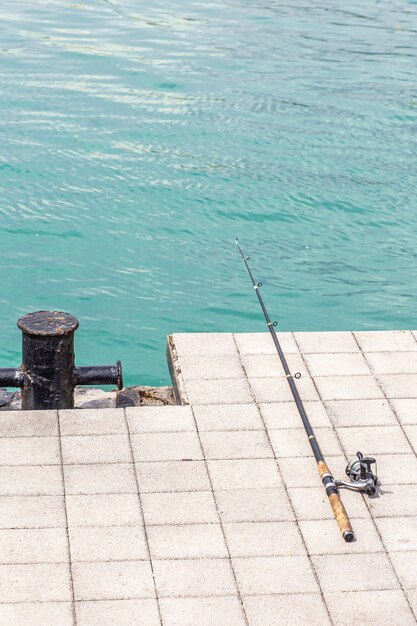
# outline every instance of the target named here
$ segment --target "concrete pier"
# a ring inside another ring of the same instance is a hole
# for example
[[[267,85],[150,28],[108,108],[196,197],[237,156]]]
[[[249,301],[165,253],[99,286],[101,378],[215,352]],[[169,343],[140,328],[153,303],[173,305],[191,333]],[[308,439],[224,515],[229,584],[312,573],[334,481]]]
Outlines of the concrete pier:
[[[278,335],[292,371],[302,373],[297,385],[328,463],[335,476],[342,479],[347,461],[359,450],[377,458],[382,489],[375,499],[346,491],[340,491],[358,540],[348,545],[342,539],[316,472],[315,464],[269,334],[177,334],[169,338],[167,352],[180,406],[29,412],[0,412],[0,625],[96,626],[283,626],[415,625],[417,610],[417,332],[406,331],[385,332],[285,333]]]

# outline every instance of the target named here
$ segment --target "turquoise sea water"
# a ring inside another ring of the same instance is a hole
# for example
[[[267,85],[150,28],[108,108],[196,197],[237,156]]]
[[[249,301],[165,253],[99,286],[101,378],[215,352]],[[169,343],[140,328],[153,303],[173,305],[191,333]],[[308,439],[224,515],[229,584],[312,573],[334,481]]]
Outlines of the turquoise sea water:
[[[184,331],[264,331],[261,313],[232,239],[237,235],[252,258],[255,276],[264,282],[267,304],[281,329],[310,330],[416,328],[417,275],[417,1],[339,0],[268,2],[241,0],[174,1],[94,0],[73,3],[62,0],[7,0],[0,5],[0,238],[0,367],[20,363],[20,334],[14,323],[22,313],[51,308],[69,311],[81,319],[76,341],[78,365],[106,364],[122,358],[126,383],[161,384],[169,382],[164,353],[166,333]]]

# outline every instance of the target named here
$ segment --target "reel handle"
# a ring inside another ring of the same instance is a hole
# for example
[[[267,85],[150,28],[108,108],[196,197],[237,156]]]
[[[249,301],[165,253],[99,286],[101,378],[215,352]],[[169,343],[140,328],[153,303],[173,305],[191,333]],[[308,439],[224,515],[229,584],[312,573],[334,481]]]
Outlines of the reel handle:
[[[335,481],[337,488],[341,487],[366,493],[369,497],[375,495],[378,482],[378,475],[372,471],[371,466],[377,462],[373,457],[365,457],[362,453],[358,451],[355,459],[350,462],[346,468],[346,474],[350,480],[349,482],[338,480]]]
[[[371,465],[376,464],[376,459],[371,457],[364,457],[362,453],[358,451],[357,453],[357,457],[360,463],[361,479],[365,479],[369,476],[373,477],[374,475],[371,469]]]

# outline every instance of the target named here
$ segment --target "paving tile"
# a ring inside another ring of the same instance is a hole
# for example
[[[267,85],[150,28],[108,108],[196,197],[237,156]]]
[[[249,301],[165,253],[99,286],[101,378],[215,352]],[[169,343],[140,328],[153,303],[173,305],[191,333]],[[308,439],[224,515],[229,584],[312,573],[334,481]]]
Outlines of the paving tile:
[[[358,375],[370,375],[371,372],[363,356],[360,352],[354,352],[350,353],[328,353],[306,354],[305,358],[309,371],[312,376],[323,376]]]
[[[221,380],[190,380],[186,381],[187,392],[190,404],[195,405],[228,404],[251,403],[252,397],[249,386],[245,379],[223,379]]]
[[[351,332],[345,331],[338,331],[336,332],[295,332],[294,336],[298,345],[300,350],[304,353],[350,353],[359,351],[358,346]]]
[[[235,352],[226,356],[212,355],[205,356],[201,355],[195,356],[181,355],[179,359],[179,365],[181,369],[181,374],[185,381],[194,380],[229,379],[245,378],[245,374],[242,367],[236,350]]]
[[[364,553],[368,554],[376,552],[384,552],[384,548],[381,542],[373,523],[370,519],[363,519],[351,518],[351,523],[355,533],[356,541],[349,543],[345,542],[342,537],[337,523],[332,519],[320,520],[300,521],[299,523],[309,554],[314,555]]]
[[[262,416],[268,429],[291,428],[300,428],[302,422],[294,400],[289,402],[261,403],[259,406]],[[319,427],[331,427],[332,425],[323,404],[319,401],[303,401],[304,407],[311,423],[314,428]]]
[[[160,605],[164,626],[217,626],[221,625],[228,626],[245,626],[245,622],[240,604],[237,597],[229,596],[223,597],[197,598],[164,598],[160,599]]]
[[[130,407],[126,408],[126,414],[130,432],[135,433],[172,432],[191,432],[195,431],[195,424],[191,407],[189,406],[165,406],[161,407]]]
[[[0,528],[17,528],[46,527],[65,527],[66,525],[64,502],[63,496],[0,496]]]
[[[137,491],[132,464],[116,464],[88,465],[85,464],[81,465],[64,465],[64,473],[66,489],[66,494],[88,494],[111,493],[134,493]]]
[[[169,524],[218,523],[218,516],[212,492],[194,492],[182,493],[178,492],[176,493],[148,493],[142,494],[142,503],[146,524],[151,524],[156,525]]]
[[[366,354],[367,361],[373,373],[378,374],[404,374],[417,373],[417,355],[415,350],[411,352],[370,352]]]
[[[68,559],[68,549],[66,533],[64,528],[22,529],[0,529],[0,563],[4,564],[11,563],[21,564],[28,563],[55,563],[66,562]]]
[[[270,430],[269,435],[277,458],[294,457],[312,457],[312,452],[308,438],[303,428],[293,429],[288,429]],[[342,455],[343,452],[334,432],[331,428],[318,428],[314,431],[322,451],[325,456],[338,455]]]
[[[0,624],[10,626],[40,625],[45,626],[73,626],[72,606],[70,602],[58,602],[54,603],[46,602],[40,603],[8,604],[0,604]]]
[[[62,436],[69,435],[88,435],[121,434],[127,432],[124,409],[81,409],[59,410],[60,431]]]
[[[257,403],[280,402],[288,402],[293,401],[293,397],[290,388],[286,379],[282,377],[277,378],[250,378],[249,381]],[[310,377],[301,377],[297,382],[297,388],[302,398],[307,401],[314,400],[319,400],[318,394]]]
[[[388,375],[379,375],[378,380],[384,393],[389,399],[393,399],[397,398],[402,399],[413,398],[417,398],[417,374],[390,374]]]
[[[218,507],[219,513],[223,522],[259,522],[290,521],[294,520],[294,515],[284,488],[223,491],[216,491],[216,500]]]
[[[158,597],[195,597],[231,595],[236,593],[236,588],[229,560],[225,559],[189,559],[183,560],[178,559],[174,560],[153,560],[154,573]]]
[[[243,522],[239,523],[228,523],[224,524],[224,529],[229,550],[232,557],[251,557],[268,556],[291,555],[302,555],[306,554],[305,548],[298,528],[295,522]]]
[[[276,354],[276,349],[270,334],[269,332],[259,332],[255,333],[239,333],[234,335],[239,351],[241,355],[252,354]],[[297,345],[291,332],[278,332],[277,335],[281,346],[285,354],[293,354],[299,352]]]
[[[375,379],[371,376],[350,376],[334,376],[316,377],[315,381],[320,394],[323,400],[345,400],[378,399],[383,399],[383,395]]]
[[[132,445],[135,462],[187,460],[202,460],[203,456],[198,436],[196,432],[171,432],[169,433],[150,433],[136,434],[131,436]]]
[[[379,491],[380,496],[367,499],[369,507],[373,517],[390,517],[416,516],[417,487],[416,484],[408,485],[387,485],[383,484]],[[399,461],[402,459],[399,456]]]
[[[289,488],[288,493],[295,511],[297,519],[302,520],[309,520],[334,519],[333,512],[323,487],[308,487],[304,488]],[[355,492],[344,490],[340,495],[349,516],[353,518],[369,518],[370,514],[361,495]]]
[[[210,483],[206,467],[204,461],[167,461],[169,462],[139,463],[136,466],[138,477],[139,487],[140,493],[153,492],[188,491],[206,491],[211,489]]]
[[[238,489],[247,488],[262,488],[278,486],[281,482],[281,478],[276,463],[273,459],[245,459],[241,460],[218,460],[208,461],[208,467],[214,490],[221,490]]]
[[[417,452],[417,425],[406,425],[405,427],[404,425],[404,430],[413,448],[415,453]]]
[[[390,401],[393,408],[400,423],[405,424],[417,424],[417,399],[393,399]]]
[[[63,491],[61,467],[57,465],[53,466],[28,466],[0,466],[0,495],[62,495]]]
[[[127,435],[104,435],[84,436],[75,436],[61,437],[63,462],[66,464],[74,464],[131,463],[131,455],[129,443]]]
[[[101,494],[97,495],[66,495],[66,501],[69,526],[91,526],[136,525],[141,523],[141,516],[137,494]]]
[[[262,458],[269,458],[273,457],[273,452],[265,431],[254,431],[228,432],[222,431],[220,432],[204,432],[200,434],[201,439],[206,459],[239,459]]]
[[[58,422],[57,411],[0,411],[0,437],[15,437],[26,436],[30,437],[53,436],[58,436]]]
[[[6,466],[9,465],[47,465],[60,464],[59,440],[58,437],[24,437],[10,438],[0,437],[0,465]]]
[[[309,559],[305,556],[277,556],[273,557],[233,558],[232,561],[240,590],[243,595],[259,594],[306,593],[319,591]]]
[[[160,626],[160,622],[157,603],[156,599],[137,599],[135,600],[88,601],[76,602],[76,608],[77,626]]]
[[[374,520],[377,526],[381,535],[387,551],[417,551],[417,517],[398,517],[396,518],[381,518]],[[417,506],[416,508],[416,516],[417,514]]]
[[[335,626],[348,626],[352,624],[359,624],[363,626],[387,625],[394,626],[413,626],[415,622],[404,595],[401,590],[373,590],[371,594],[367,591],[325,593],[325,598]]]
[[[360,426],[393,425],[397,424],[396,418],[387,400],[375,399],[368,400],[363,399],[361,400],[346,400],[326,401],[325,405],[329,415],[335,427]]]
[[[73,527],[69,529],[72,562],[83,561],[108,561],[139,560],[148,558],[148,554],[143,527],[139,526],[108,526],[106,527]]]
[[[252,378],[281,377],[286,375],[277,352],[273,354],[262,354],[242,355],[241,360],[245,370],[247,377]],[[292,373],[300,372],[304,376],[308,376],[309,374],[302,357],[300,354],[290,354],[286,357],[289,368]]]
[[[413,454],[400,454],[382,455],[378,454],[377,460],[379,477],[382,484],[382,488],[384,491],[384,485],[403,484],[417,484],[417,457]]]
[[[364,566],[364,554],[323,555],[311,557],[314,566],[324,592],[369,591],[387,589],[395,589],[399,587],[398,582],[387,557],[383,552],[373,554],[366,554],[366,570],[370,575],[360,575]]]
[[[354,456],[359,449],[366,455],[388,454],[392,453],[403,454],[412,453],[411,448],[406,439],[400,427],[401,426],[375,426],[371,428],[357,427],[338,428],[338,433],[339,437],[348,457]]]
[[[208,431],[231,431],[254,430],[262,430],[264,426],[257,407],[253,402],[251,404],[223,405],[197,405],[193,407],[194,412],[198,427],[201,432]]]
[[[151,567],[149,561],[119,561],[115,562],[73,563],[72,568],[75,600],[96,600],[142,598],[151,598],[155,596]]]
[[[69,566],[66,562],[59,564],[14,564],[0,565],[0,579],[1,597],[2,603],[15,602],[26,602],[71,601],[71,593],[69,573]]]
[[[417,619],[417,588],[414,589],[406,590],[405,593],[407,597],[415,616],[416,616]]]
[[[245,596],[243,599],[250,626],[305,626],[308,622],[308,626],[332,626],[323,601],[319,593],[311,594],[298,594],[267,596]]]
[[[227,558],[228,554],[220,524],[194,524],[190,525],[175,525],[149,526],[147,532],[151,555],[153,559],[218,558]]]
[[[390,557],[397,575],[403,587],[407,589],[412,589],[417,588],[417,551],[402,552],[390,552]]]
[[[202,355],[205,356],[214,356],[235,354],[237,350],[232,333],[176,333],[172,335],[177,353],[179,358],[187,356],[193,357]]]
[[[417,350],[417,343],[410,331],[402,330],[397,331],[365,331],[355,332],[354,334],[361,348],[365,352],[381,352],[388,351],[392,352],[409,351],[413,351]]]
[[[285,483],[289,488],[296,487],[318,487],[321,483],[315,460],[311,454],[309,457],[279,458],[280,471]],[[327,459],[327,463],[330,470],[336,478],[345,478],[345,469],[347,464],[344,456],[337,455]]]

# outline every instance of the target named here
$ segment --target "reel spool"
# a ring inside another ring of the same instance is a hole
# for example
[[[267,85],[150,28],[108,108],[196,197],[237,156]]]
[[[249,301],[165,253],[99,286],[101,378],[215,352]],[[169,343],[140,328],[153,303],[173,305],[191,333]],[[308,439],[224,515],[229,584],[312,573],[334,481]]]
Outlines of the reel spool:
[[[358,451],[356,457],[350,461],[345,470],[350,482],[340,480],[336,480],[335,483],[338,488],[345,488],[365,493],[369,496],[375,495],[378,481],[378,477],[376,473],[377,467],[375,458],[369,457],[365,457],[362,453]],[[371,466],[375,463],[375,473],[372,471]]]

